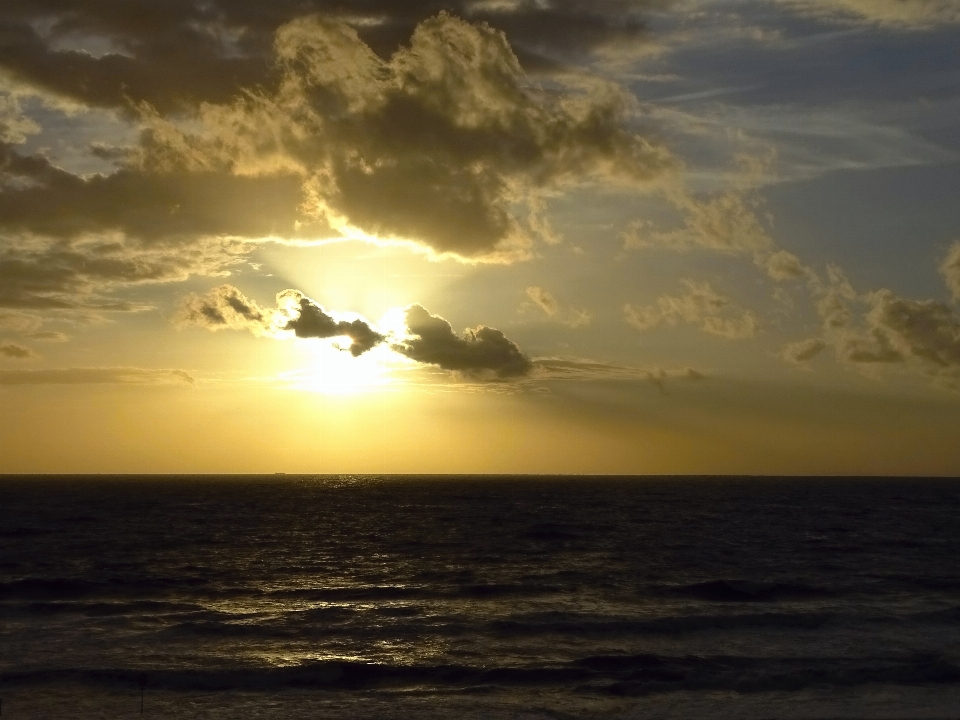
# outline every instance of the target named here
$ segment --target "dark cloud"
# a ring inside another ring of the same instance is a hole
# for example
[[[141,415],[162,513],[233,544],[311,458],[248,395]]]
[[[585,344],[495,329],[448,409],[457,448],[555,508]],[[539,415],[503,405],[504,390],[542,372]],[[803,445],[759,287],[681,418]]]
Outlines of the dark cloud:
[[[664,0],[556,0],[550,3],[521,0],[504,2],[415,0],[361,0],[345,4],[339,0],[209,0],[42,0],[6,0],[0,7],[0,68],[16,78],[90,105],[117,106],[143,100],[165,112],[204,102],[224,102],[245,89],[269,83],[276,78],[271,54],[273,35],[284,24],[310,13],[354,23],[366,43],[385,58],[407,41],[416,24],[444,10],[503,29],[520,48],[530,70],[551,66],[550,57],[626,43],[639,43],[647,39],[645,10],[667,4]]]
[[[316,221],[350,234],[357,230],[384,240],[402,240],[463,258],[512,259],[526,255],[535,236],[543,234],[542,223],[530,223],[519,210],[541,206],[539,193],[577,183],[635,184],[652,182],[676,167],[666,148],[631,130],[627,121],[633,99],[620,88],[599,82],[580,89],[548,92],[527,81],[505,36],[486,25],[474,25],[442,12],[418,25],[409,44],[384,61],[350,27],[318,16],[300,18],[278,29],[275,47],[283,78],[276,91],[250,95],[228,106],[207,106],[193,125],[154,121],[150,140],[138,157],[142,167],[192,168],[229,167],[244,175],[264,176],[285,167],[301,174],[305,199],[300,207]]]
[[[337,320],[321,306],[298,290],[284,290],[277,295],[277,308],[265,309],[230,285],[222,285],[202,295],[190,294],[183,299],[175,319],[178,324],[198,326],[209,330],[232,329],[249,330],[255,334],[281,338],[292,332],[296,337],[326,339],[344,337],[351,339],[349,350],[354,358],[388,340],[388,336],[363,319]],[[498,330],[483,326],[467,331],[461,336],[454,333],[449,323],[441,317],[432,315],[419,305],[411,305],[405,312],[407,338],[391,343],[391,349],[415,361],[479,377],[490,376],[505,378],[524,376],[530,373],[533,367],[532,361]]]
[[[110,175],[77,176],[54,166],[45,157],[19,155],[10,145],[0,145],[0,233],[28,233],[57,238],[71,238],[82,234],[115,232],[147,242],[189,240],[207,236],[261,238],[275,235],[294,236],[297,223],[306,220],[297,210],[301,200],[301,179],[291,174],[260,176],[240,176],[224,170],[181,168],[175,171],[153,171],[148,168],[126,167]]]
[[[406,326],[412,338],[393,346],[394,350],[418,362],[435,365],[444,369],[476,375],[490,373],[500,378],[527,376],[533,368],[531,360],[523,354],[517,345],[505,337],[501,331],[484,326],[466,330],[462,336],[456,334],[449,323],[441,317],[432,315],[419,305],[411,305],[406,312]]]
[[[349,350],[353,356],[357,357],[385,340],[385,336],[376,331],[365,320],[357,319],[350,321],[342,320],[338,321],[326,313],[322,307],[298,291],[288,290],[278,295],[278,301],[281,305],[290,301],[295,302],[297,315],[282,326],[282,330],[292,330],[298,338],[323,338],[348,337],[352,341]]]
[[[14,343],[6,343],[4,344],[0,344],[0,356],[16,359],[27,359],[35,356],[35,354],[30,348]]]
[[[185,382],[191,384],[195,384],[195,379],[184,370],[166,369],[147,369],[131,367],[109,367],[105,368],[72,368],[25,370],[8,370],[0,369],[0,385],[93,384],[161,384]]]
[[[136,61],[164,36],[174,49],[192,32],[207,33],[211,24],[223,30],[238,53],[257,45],[256,32],[272,32],[267,45],[277,77],[262,87],[250,86],[243,72],[233,78],[246,89],[241,98],[166,119],[138,101],[154,102],[160,86],[131,79],[115,81],[126,87],[143,127],[139,144],[125,151],[102,146],[94,152],[119,164],[113,173],[82,176],[64,170],[42,155],[18,152],[10,143],[0,146],[0,306],[42,309],[134,309],[111,296],[114,290],[126,285],[180,281],[194,275],[223,275],[253,247],[248,241],[322,239],[361,232],[385,240],[399,240],[465,259],[509,260],[527,256],[539,230],[524,219],[523,206],[541,206],[540,192],[587,180],[634,183],[650,181],[675,166],[667,150],[628,129],[629,96],[612,86],[596,85],[582,92],[544,91],[528,83],[505,36],[488,26],[472,24],[443,13],[418,24],[407,44],[384,61],[350,26],[318,15],[291,20],[281,11],[237,3],[227,8],[208,3],[61,4],[52,0],[42,4],[5,3],[0,65],[15,73],[48,73],[48,83],[70,83],[76,74],[87,78],[73,94],[93,94],[106,105],[114,102],[93,65]],[[69,50],[49,50],[74,69],[61,71],[21,49],[79,38],[86,33],[108,37],[123,52],[97,57]],[[348,331],[358,349],[376,339],[357,325]],[[521,3],[495,12],[516,17],[541,11]],[[375,17],[384,7],[352,7],[351,16]],[[208,67],[187,52],[184,62],[201,77]],[[584,5],[564,4],[573,15],[593,12]],[[36,25],[25,35],[9,23]],[[51,28],[46,39],[37,36],[39,26]],[[181,66],[172,61],[167,71],[174,77]],[[249,38],[245,23],[260,24]],[[224,99],[214,93],[198,93],[210,100]]]
[[[292,332],[296,337],[324,339],[346,337],[352,341],[349,350],[355,358],[384,341],[385,337],[364,320],[336,320],[318,304],[297,290],[285,290],[277,295],[277,308],[264,309],[231,285],[222,285],[203,294],[191,294],[184,298],[175,319],[178,324],[199,326],[213,331],[224,329],[248,330],[257,335],[271,335],[280,336],[285,332]]]
[[[138,305],[116,300],[109,293],[116,288],[139,284],[183,281],[193,274],[211,275],[222,274],[225,268],[236,261],[236,255],[218,243],[196,244],[185,247],[131,247],[118,240],[95,240],[77,243],[44,241],[30,239],[20,242],[9,240],[0,250],[0,307],[45,310],[93,309],[123,311],[144,309]]]

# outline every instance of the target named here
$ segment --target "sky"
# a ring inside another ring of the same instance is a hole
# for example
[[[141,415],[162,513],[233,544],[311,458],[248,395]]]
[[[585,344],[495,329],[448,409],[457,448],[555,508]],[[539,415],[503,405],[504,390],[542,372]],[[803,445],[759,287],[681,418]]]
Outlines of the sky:
[[[960,0],[272,0],[5,0],[0,7],[0,473],[286,473],[960,474],[960,53]]]

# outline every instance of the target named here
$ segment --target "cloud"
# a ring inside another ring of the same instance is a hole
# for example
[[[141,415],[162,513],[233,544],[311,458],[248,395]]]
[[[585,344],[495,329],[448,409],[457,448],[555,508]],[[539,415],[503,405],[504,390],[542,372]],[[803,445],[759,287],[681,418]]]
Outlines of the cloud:
[[[27,359],[35,356],[35,354],[30,348],[14,343],[6,343],[4,344],[0,344],[0,356],[16,359]]]
[[[277,308],[263,308],[232,285],[222,285],[202,294],[189,294],[182,300],[175,318],[176,324],[198,326],[213,331],[224,329],[247,330],[256,335],[282,337],[289,332],[299,338],[315,338],[324,339],[344,337],[351,339],[349,351],[356,357],[385,340],[385,336],[375,330],[364,319],[336,320],[314,301],[299,291],[288,289],[277,294]]]
[[[447,370],[461,372],[472,376],[491,374],[502,379],[526,376],[534,369],[531,360],[499,330],[484,326],[466,330],[463,335],[457,335],[447,321],[441,317],[432,315],[419,305],[413,305],[406,309],[405,319],[409,338],[393,345],[393,349],[403,355],[418,362],[435,365]]]
[[[553,296],[541,287],[537,286],[527,287],[525,292],[528,298],[549,317],[555,317],[559,310],[559,305]]]
[[[192,385],[196,380],[184,370],[148,369],[129,367],[106,367],[104,368],[76,368],[21,370],[8,370],[0,369],[0,385],[93,384],[161,384],[185,382]]]
[[[542,311],[546,316],[572,328],[576,328],[588,325],[592,322],[593,314],[584,309],[577,309],[573,308],[563,311],[554,296],[543,288],[538,286],[531,286],[525,289],[525,293],[531,303]]]
[[[543,193],[586,182],[636,185],[655,181],[677,165],[664,146],[632,130],[633,96],[609,83],[592,82],[542,89],[530,81],[502,32],[443,13],[423,19],[424,7],[410,12],[399,25],[414,30],[406,45],[392,42],[391,55],[381,58],[352,25],[322,15],[293,18],[294,3],[267,10],[236,5],[174,6],[133,3],[144,19],[104,11],[100,4],[50,2],[41,14],[32,4],[12,0],[0,9],[0,69],[91,104],[115,105],[123,94],[130,119],[138,120],[142,131],[136,147],[108,153],[114,172],[79,175],[11,145],[35,130],[21,115],[17,98],[5,96],[0,112],[0,307],[46,310],[139,309],[116,299],[114,292],[137,284],[178,282],[193,276],[226,276],[260,241],[325,241],[343,236],[405,243],[426,251],[471,260],[505,261],[528,257],[535,238],[551,236],[543,211]],[[554,18],[603,16],[580,3],[559,3]],[[544,14],[521,6],[489,12],[514,21]],[[62,47],[102,39],[106,48],[101,55]],[[270,70],[246,72],[243,60],[261,53]],[[575,33],[575,25],[566,21],[546,34]],[[199,60],[219,52],[223,55],[209,67]],[[257,32],[242,29],[263,20]],[[629,13],[609,25],[622,27]],[[185,77],[187,65],[198,79]],[[182,79],[182,96],[173,91]]]
[[[401,3],[379,0],[345,4],[336,0],[275,0],[266,6],[259,0],[211,0],[207,2],[161,2],[134,0],[120,4],[83,0],[5,0],[0,9],[0,68],[21,82],[87,105],[121,107],[133,102],[147,102],[164,112],[182,110],[202,102],[223,103],[247,89],[269,84],[275,77],[271,40],[279,27],[305,14],[318,13],[332,20],[350,22],[380,57],[387,57],[405,43],[417,24],[444,9],[477,22],[485,21],[506,32],[518,45],[518,52],[528,70],[553,69],[559,64],[550,58],[651,41],[644,17],[646,9],[667,6],[666,0],[555,0],[550,3],[519,1],[498,2],[415,0]]]
[[[816,308],[823,324],[823,336],[788,345],[781,355],[789,362],[804,362],[827,347],[833,347],[839,362],[876,374],[884,367],[919,370],[944,386],[960,390],[960,315],[948,305],[934,300],[914,300],[901,297],[887,288],[858,295],[840,268],[830,266],[824,282],[818,278],[810,284],[817,298]],[[948,253],[947,267],[952,256]],[[854,312],[858,306],[863,312]]]
[[[842,19],[854,19],[886,25],[913,28],[926,28],[945,23],[960,23],[960,7],[955,0],[778,0],[801,13],[825,18]]]
[[[323,338],[346,337],[351,340],[350,351],[354,357],[361,355],[386,339],[384,335],[376,331],[365,321],[361,319],[338,321],[326,313],[324,309],[312,300],[296,290],[286,290],[278,295],[278,303],[282,305],[294,303],[296,315],[282,326],[282,330],[292,330],[298,338]]]
[[[633,221],[620,237],[626,249],[642,249],[661,248],[679,252],[701,249],[732,255],[751,255],[755,263],[773,280],[782,281],[809,277],[811,272],[793,253],[778,249],[758,211],[762,204],[760,198],[742,190],[734,188],[700,198],[681,190],[669,190],[665,196],[682,214],[683,226],[673,230],[657,230],[646,221]],[[755,175],[759,170],[750,170],[747,175]]]
[[[756,261],[759,266],[766,270],[768,276],[775,280],[782,281],[811,277],[811,270],[802,264],[797,256],[785,250],[780,250],[768,255],[759,255]]]
[[[537,219],[543,190],[585,183],[632,185],[651,183],[677,167],[666,147],[628,128],[635,100],[619,87],[598,81],[546,92],[527,80],[505,35],[485,24],[472,24],[444,12],[417,25],[409,43],[384,61],[364,42],[353,27],[318,16],[303,17],[279,28],[274,42],[281,79],[275,91],[250,94],[230,105],[206,106],[194,126],[155,122],[150,146],[142,148],[141,165],[179,168],[228,166],[245,175],[258,176],[284,168],[301,174],[305,201],[299,206],[310,216],[344,234],[413,243],[436,253],[467,259],[508,260],[527,256],[534,236],[544,236],[544,224]]]
[[[40,132],[40,126],[22,113],[18,99],[12,96],[0,94],[0,143],[17,144],[25,142],[28,136]]]
[[[0,311],[0,331],[10,331],[21,335],[33,332],[37,332],[42,327],[43,319],[35,315],[21,312]]]
[[[273,311],[265,311],[254,301],[246,297],[235,287],[226,284],[212,289],[204,294],[191,293],[182,300],[174,321],[180,325],[194,325],[213,331],[227,329],[248,330],[256,334],[263,334],[273,327]]]
[[[192,275],[227,275],[227,268],[236,263],[240,252],[229,243],[214,241],[193,243],[185,246],[162,245],[145,247],[126,243],[122,238],[105,235],[84,237],[70,242],[27,236],[7,237],[0,247],[0,307],[42,310],[98,309],[124,311],[143,309],[139,306],[118,300],[110,295],[116,289],[129,286],[183,281]]]
[[[493,376],[502,379],[525,376],[533,369],[530,359],[499,330],[484,326],[466,330],[462,336],[455,334],[447,320],[431,314],[419,305],[412,305],[404,311],[405,337],[389,336],[362,318],[338,320],[317,303],[297,290],[288,289],[277,294],[277,308],[263,308],[231,285],[222,285],[202,295],[190,294],[184,298],[174,319],[181,326],[192,325],[215,331],[223,329],[247,330],[257,335],[278,338],[290,337],[327,339],[345,337],[352,341],[348,349],[354,358],[382,343],[387,343],[392,350],[415,361],[481,378]]]
[[[759,201],[749,199],[737,190],[730,190],[700,199],[683,192],[673,193],[668,196],[671,201],[684,215],[682,228],[670,231],[658,231],[652,229],[642,222],[631,224],[623,237],[625,248],[664,248],[677,251],[687,251],[698,248],[733,254],[762,252],[772,249],[773,242],[756,212]]]
[[[666,384],[672,381],[698,381],[707,378],[704,373],[690,367],[666,369],[657,367],[647,368],[614,364],[576,358],[539,358],[534,361],[535,377],[539,379],[620,381],[625,380],[643,380],[651,382],[664,392]]]
[[[290,172],[263,176],[240,176],[220,167],[155,167],[142,157],[136,160],[141,165],[127,165],[112,174],[80,177],[57,167],[41,155],[21,155],[8,145],[0,145],[0,232],[7,234],[29,234],[68,240],[87,234],[114,233],[125,239],[136,239],[147,245],[177,242],[183,244],[200,238],[219,237],[258,239],[275,235],[294,236],[297,223],[308,220],[297,210],[302,199],[300,178]],[[145,134],[145,147],[149,148],[153,135]]]
[[[122,108],[117,116],[141,124],[140,140],[128,149],[96,145],[89,152],[115,168],[109,172],[80,174],[57,166],[57,160],[10,145],[26,135],[22,126],[0,150],[0,306],[44,310],[137,309],[116,299],[114,292],[133,285],[224,275],[245,258],[254,241],[294,240],[325,241],[337,235],[400,242],[467,260],[511,260],[531,255],[532,242],[553,237],[541,200],[576,184],[634,187],[655,182],[678,167],[670,152],[636,123],[637,104],[630,93],[608,82],[558,73],[541,85],[524,70],[548,68],[553,52],[589,52],[646,35],[641,12],[664,1],[448,2],[456,17],[433,2],[398,4],[379,0],[344,9],[342,3],[220,1],[169,5],[134,1],[120,9],[87,0],[34,3],[12,0],[0,7],[0,70],[23,92],[50,93],[88,107]],[[238,292],[211,298],[192,297],[181,309],[182,322],[308,337],[348,336],[357,354],[385,338],[365,320],[335,317],[301,295],[277,309],[246,305]],[[472,349],[464,357],[508,356],[513,344],[493,328],[481,328],[456,337]],[[480,363],[479,370],[506,377],[524,364],[514,361]],[[571,309],[563,321],[575,326],[589,322],[589,312]],[[409,347],[427,352],[426,341],[411,338]],[[12,105],[4,118],[23,115]]]
[[[784,360],[794,364],[800,364],[807,363],[822,352],[826,347],[826,342],[819,338],[813,338],[792,343],[785,346],[781,354]]]
[[[868,294],[866,300],[870,309],[866,315],[867,331],[865,336],[848,338],[839,348],[850,362],[883,363],[897,363],[915,359],[929,372],[936,374],[944,373],[960,379],[960,317],[949,307],[933,300],[917,301],[899,297],[889,290],[884,289]]]
[[[675,326],[681,322],[696,325],[704,332],[727,339],[743,339],[753,337],[759,329],[759,322],[753,312],[738,307],[728,298],[718,293],[706,282],[700,283],[690,280],[682,280],[689,292],[681,296],[662,296],[651,306],[636,306],[628,304],[624,306],[625,318],[630,325],[639,330],[649,330],[661,324]]]
[[[953,243],[939,268],[944,278],[954,300],[960,302],[960,240]]]
[[[65,333],[57,331],[39,331],[28,334],[28,337],[32,339],[48,342],[66,342],[69,338]]]

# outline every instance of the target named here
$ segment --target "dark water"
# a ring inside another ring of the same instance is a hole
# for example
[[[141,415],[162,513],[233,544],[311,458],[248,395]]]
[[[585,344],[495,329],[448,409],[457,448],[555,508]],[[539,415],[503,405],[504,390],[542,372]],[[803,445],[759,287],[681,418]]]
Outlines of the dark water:
[[[123,717],[140,713],[140,686],[145,686],[144,714],[159,717],[458,717],[960,717],[960,482],[940,480],[626,479],[318,477],[132,478],[0,478],[0,689],[3,717]]]

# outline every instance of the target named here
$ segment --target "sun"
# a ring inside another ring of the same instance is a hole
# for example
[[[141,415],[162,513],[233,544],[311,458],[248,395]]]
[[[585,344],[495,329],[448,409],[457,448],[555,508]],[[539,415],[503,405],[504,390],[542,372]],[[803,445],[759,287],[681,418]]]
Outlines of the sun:
[[[306,340],[296,342],[311,343],[310,359],[305,367],[281,374],[281,379],[289,383],[291,387],[304,391],[335,395],[346,395],[367,393],[386,390],[392,383],[389,365],[389,351],[377,347],[355,358],[349,351],[350,338],[336,338],[328,341]]]

